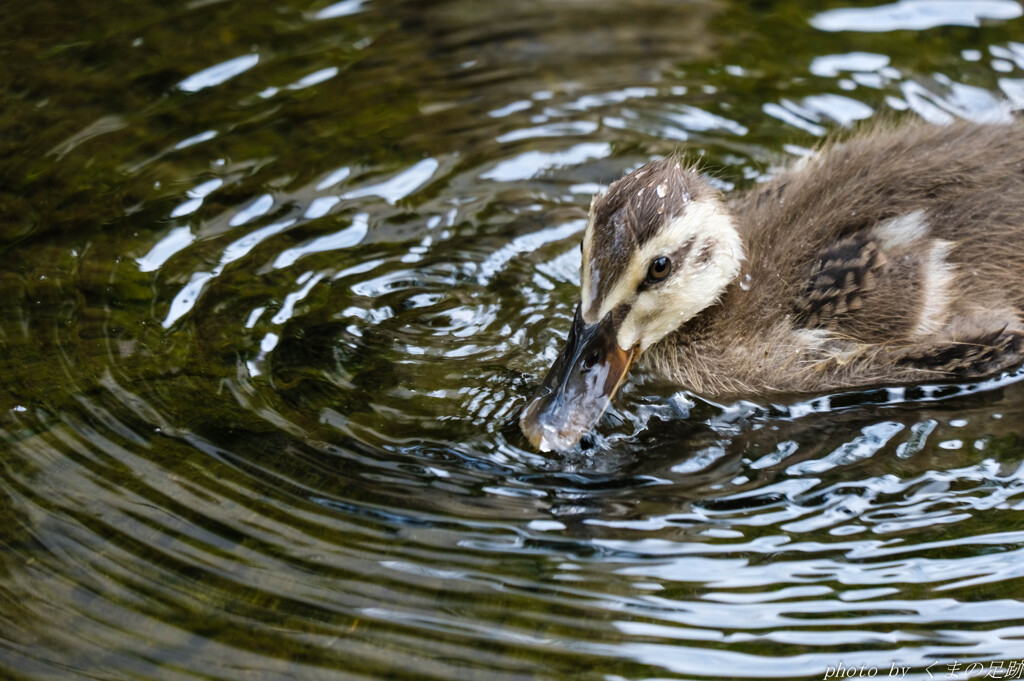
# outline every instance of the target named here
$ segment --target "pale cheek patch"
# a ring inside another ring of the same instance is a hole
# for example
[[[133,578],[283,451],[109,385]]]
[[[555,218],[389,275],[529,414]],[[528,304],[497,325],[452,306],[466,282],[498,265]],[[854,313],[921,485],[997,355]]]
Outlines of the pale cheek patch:
[[[683,291],[671,289],[648,292],[639,295],[618,330],[617,341],[620,347],[625,350],[638,346],[643,351],[672,332],[692,316],[689,312],[698,304]]]
[[[620,327],[617,341],[623,350],[639,345],[642,352],[659,341],[698,313],[716,302],[729,284],[738,274],[743,255],[741,242],[728,215],[718,209],[713,215],[702,214],[699,232],[696,223],[677,225],[673,233],[679,240],[694,239],[695,243],[670,277],[664,284],[640,293],[632,303],[629,312]]]
[[[599,305],[595,313],[593,309],[589,309],[588,322],[599,320],[619,305],[630,303],[639,285],[645,279],[650,263],[657,257],[676,252],[682,244],[693,242],[694,246],[690,253],[696,255],[706,243],[712,250],[705,267],[711,279],[699,285],[703,288],[710,288],[715,291],[707,303],[693,310],[691,305],[679,310],[685,320],[694,315],[713,301],[738,272],[743,256],[742,242],[727,211],[715,200],[693,201],[682,216],[668,223],[640,249],[632,254],[628,267],[603,300],[594,302]],[[694,285],[692,269],[685,261],[673,264],[677,269],[672,278],[690,278],[686,285]],[[698,296],[697,300],[708,299],[708,295]]]
[[[642,352],[662,339],[701,311],[715,303],[738,272],[739,263],[719,250],[710,263],[699,266],[698,272],[688,271],[679,272],[668,285],[643,292],[634,301],[626,318],[620,327],[617,340],[623,350],[639,345]]]

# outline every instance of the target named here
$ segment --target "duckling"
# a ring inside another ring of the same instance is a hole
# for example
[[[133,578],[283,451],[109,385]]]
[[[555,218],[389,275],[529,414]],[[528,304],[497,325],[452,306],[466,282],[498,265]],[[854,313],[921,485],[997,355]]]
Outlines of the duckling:
[[[820,392],[859,387],[981,378],[1014,368],[1024,359],[1024,125],[1016,119],[1002,123],[882,124],[849,139],[827,143],[820,151],[745,193],[727,197],[676,156],[642,166],[593,198],[583,239],[580,300],[564,348],[520,416],[520,425],[530,442],[541,451],[570,449],[597,423],[633,365],[710,398]]]

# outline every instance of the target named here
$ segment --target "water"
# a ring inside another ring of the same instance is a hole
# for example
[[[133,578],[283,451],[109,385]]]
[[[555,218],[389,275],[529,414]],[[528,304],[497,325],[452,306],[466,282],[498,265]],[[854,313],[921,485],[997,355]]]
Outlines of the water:
[[[760,2],[326,2],[63,3],[15,0],[0,19],[4,105],[0,114],[0,515],[0,675],[13,679],[515,679],[824,678],[841,670],[919,678],[1017,674],[1024,655],[1023,388],[1016,376],[955,388],[927,386],[721,405],[637,375],[586,451],[563,456],[530,451],[515,418],[566,334],[577,294],[580,236],[591,193],[637,164],[683,147],[730,189],[748,187],[774,165],[805,152],[827,133],[872,117],[975,118],[998,115],[1000,100],[1024,101],[1024,17],[1017,1],[908,0],[879,7]]]

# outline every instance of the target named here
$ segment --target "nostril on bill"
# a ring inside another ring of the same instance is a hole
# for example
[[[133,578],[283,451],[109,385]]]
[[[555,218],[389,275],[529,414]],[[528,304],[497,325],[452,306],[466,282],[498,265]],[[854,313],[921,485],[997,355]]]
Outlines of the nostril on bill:
[[[592,352],[583,359],[581,366],[584,373],[589,371],[597,364],[598,360],[598,352]]]

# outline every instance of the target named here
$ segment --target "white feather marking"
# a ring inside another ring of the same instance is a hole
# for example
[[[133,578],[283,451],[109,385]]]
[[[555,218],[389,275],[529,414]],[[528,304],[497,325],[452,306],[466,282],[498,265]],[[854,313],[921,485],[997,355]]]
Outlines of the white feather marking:
[[[820,348],[831,335],[826,329],[797,329],[793,331],[795,339],[795,345],[803,349],[811,349],[816,350]],[[787,324],[782,326],[789,328]]]
[[[584,269],[588,271],[590,275],[590,285],[586,293],[584,300],[583,313],[585,317],[593,307],[600,282],[600,271],[595,267],[588,267],[584,266]]]
[[[800,157],[789,166],[789,172],[795,174],[805,172],[810,164],[812,156],[805,155]]]
[[[599,272],[592,272],[591,260],[594,225],[594,206],[597,196],[592,199],[589,214],[588,223],[585,229],[582,246],[581,279],[581,300],[583,317],[587,319],[590,311],[593,306],[596,295]]]
[[[875,226],[873,233],[874,237],[879,241],[883,251],[889,251],[895,249],[908,247],[917,242],[927,237],[929,229],[924,210],[918,210],[907,214],[890,219]]]
[[[944,326],[948,313],[952,285],[955,275],[954,267],[947,261],[947,256],[953,245],[949,241],[934,240],[922,268],[922,308],[914,332],[915,336],[921,337],[931,335],[937,332]]]

